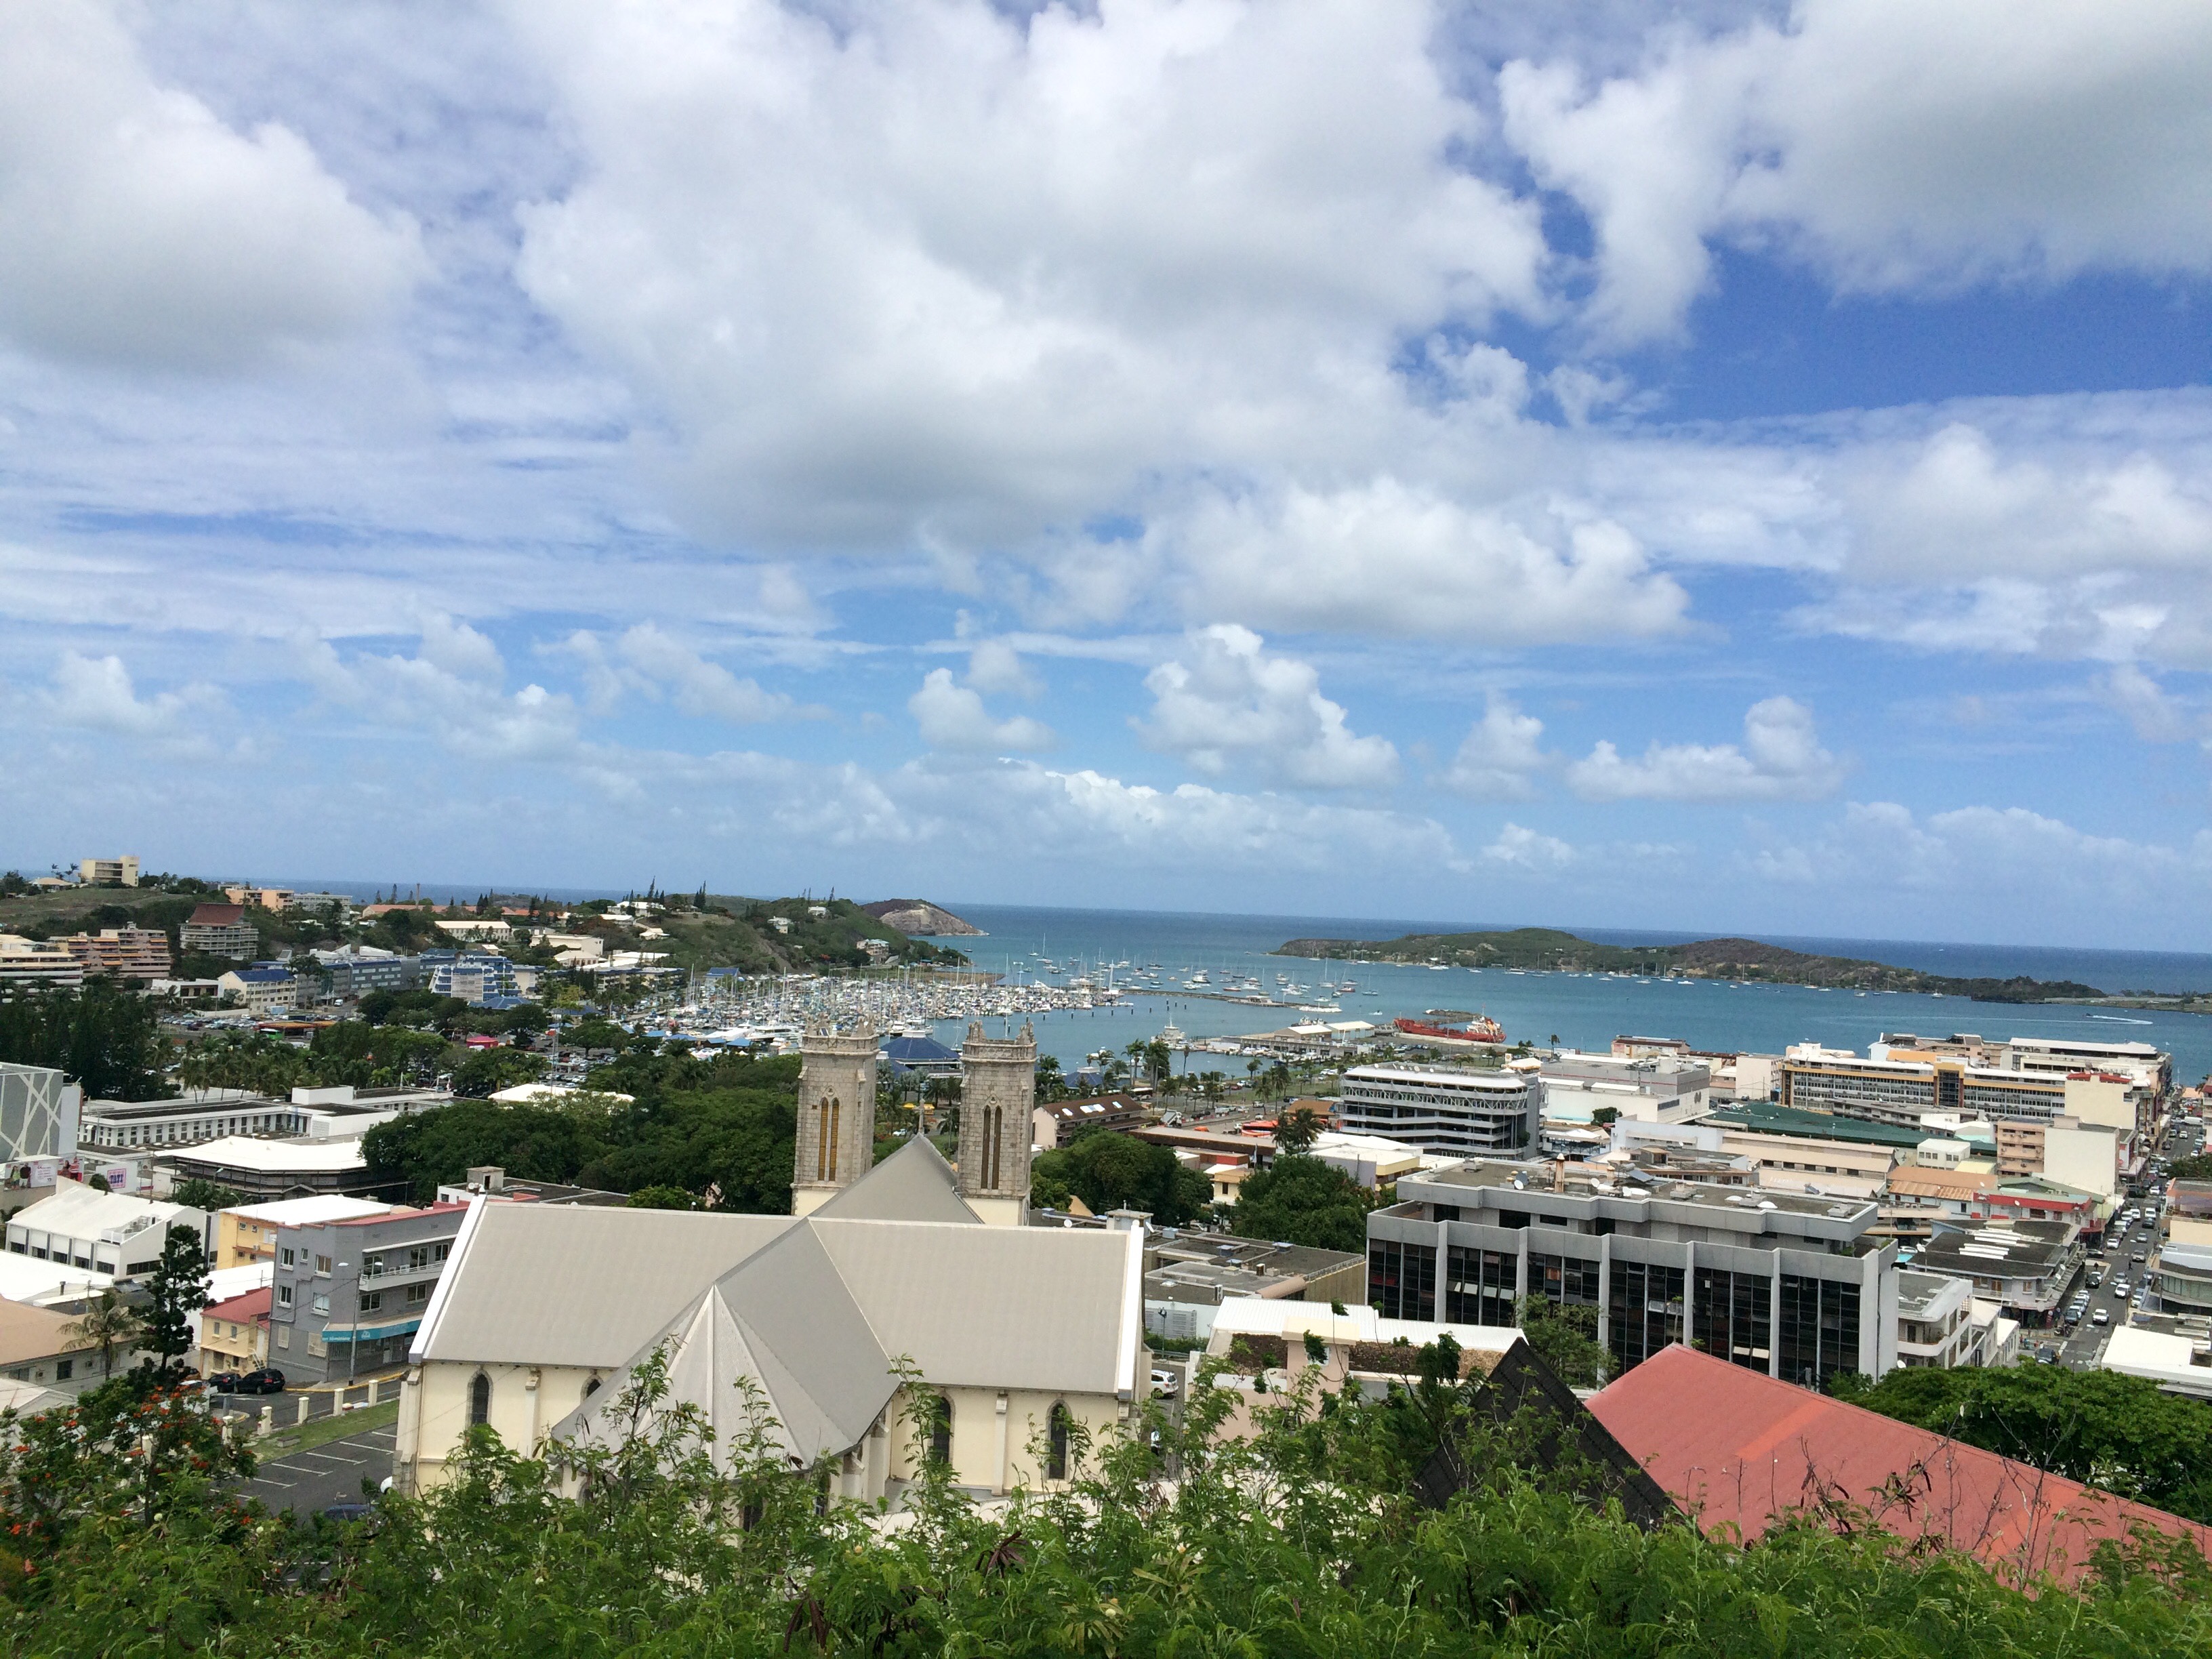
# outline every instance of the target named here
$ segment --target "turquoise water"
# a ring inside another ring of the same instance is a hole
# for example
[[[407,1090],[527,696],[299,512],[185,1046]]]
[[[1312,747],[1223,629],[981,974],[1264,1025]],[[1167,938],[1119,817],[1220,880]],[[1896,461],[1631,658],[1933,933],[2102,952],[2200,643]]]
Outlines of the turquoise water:
[[[1273,956],[1273,948],[1293,937],[1389,938],[1437,925],[1384,919],[1329,919],[1062,909],[949,904],[988,936],[945,939],[987,970],[1039,978],[1033,952],[1094,972],[1112,963],[1159,963],[1163,982],[1202,967],[1218,986],[1226,972],[1256,975],[1271,994],[1279,972],[1312,989],[1304,1000],[1336,1002],[1341,1013],[1310,1016],[1170,994],[1133,996],[1123,1008],[1051,1013],[1036,1018],[1041,1048],[1071,1066],[1093,1050],[1121,1048],[1171,1023],[1194,1037],[1252,1035],[1304,1018],[1388,1020],[1437,1007],[1486,1013],[1504,1025],[1510,1038],[1602,1049],[1619,1034],[1682,1037],[1698,1048],[1776,1053],[1805,1041],[1862,1052],[1884,1031],[2150,1042],[2174,1054],[2177,1082],[2195,1082],[2212,1071],[2212,1018],[2199,1015],[2052,1006],[2022,1007],[1945,997],[1723,983],[1322,962]],[[2107,988],[2212,987],[2212,957],[1858,940],[1774,940],[1797,949],[1861,957],[1953,975],[2069,978]],[[1700,936],[1583,930],[1583,936],[1609,943],[1669,943]],[[1229,1057],[1192,1055],[1194,1069],[1243,1069]],[[1319,994],[1322,981],[1357,983],[1352,994]],[[957,1042],[957,1023],[939,1036]]]

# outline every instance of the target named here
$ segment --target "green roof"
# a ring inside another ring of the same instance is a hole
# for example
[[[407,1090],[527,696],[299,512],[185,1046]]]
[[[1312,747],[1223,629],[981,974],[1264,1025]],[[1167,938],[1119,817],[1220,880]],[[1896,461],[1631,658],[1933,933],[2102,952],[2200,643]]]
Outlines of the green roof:
[[[1923,1130],[1832,1115],[1756,1100],[1710,1111],[1702,1121],[1771,1133],[1832,1139],[1893,1147],[1914,1147],[1931,1136]]]

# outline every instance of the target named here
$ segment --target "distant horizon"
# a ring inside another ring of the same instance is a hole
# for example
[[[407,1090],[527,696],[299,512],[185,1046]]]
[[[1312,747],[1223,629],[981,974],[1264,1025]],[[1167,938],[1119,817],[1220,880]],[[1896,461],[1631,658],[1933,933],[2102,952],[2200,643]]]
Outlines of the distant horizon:
[[[2150,947],[1990,939],[1926,939],[1730,927],[1692,929],[1535,921],[1449,921],[1432,919],[1252,909],[1191,908],[1121,905],[1053,905],[980,898],[950,901],[918,891],[902,890],[853,901],[863,904],[897,898],[927,902],[963,918],[969,909],[1168,918],[1216,918],[1231,921],[1350,925],[1395,930],[1389,934],[1365,932],[1345,937],[1390,938],[1409,933],[1500,932],[1525,927],[1556,929],[1595,943],[1671,945],[1738,937],[1814,954],[1875,956],[1876,946],[1919,951],[2008,951],[2069,956],[2155,958],[2206,963],[2208,975],[2203,988],[2212,988],[2212,953]],[[547,886],[500,882],[419,883],[425,898],[472,901],[485,892],[526,894],[575,903],[644,891],[646,884]],[[366,895],[392,888],[392,882],[325,877],[258,879],[254,884]],[[709,884],[709,893],[764,900],[798,897],[800,892],[736,894]],[[696,885],[659,884],[661,891],[696,892]],[[825,888],[814,896],[854,896]]]

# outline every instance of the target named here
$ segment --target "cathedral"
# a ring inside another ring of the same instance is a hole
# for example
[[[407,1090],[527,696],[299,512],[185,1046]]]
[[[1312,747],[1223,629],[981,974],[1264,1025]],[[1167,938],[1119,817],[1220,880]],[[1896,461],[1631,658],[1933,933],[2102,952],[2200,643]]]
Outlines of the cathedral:
[[[993,1225],[1023,1226],[1028,1217],[1037,1046],[1028,1023],[1015,1038],[988,1038],[979,1023],[972,1023],[962,1048],[963,1085],[956,1163],[958,1196],[976,1218]],[[872,1166],[878,1037],[870,1027],[840,1033],[824,1026],[808,1030],[804,1038],[793,1190],[793,1214],[811,1215],[867,1173]]]

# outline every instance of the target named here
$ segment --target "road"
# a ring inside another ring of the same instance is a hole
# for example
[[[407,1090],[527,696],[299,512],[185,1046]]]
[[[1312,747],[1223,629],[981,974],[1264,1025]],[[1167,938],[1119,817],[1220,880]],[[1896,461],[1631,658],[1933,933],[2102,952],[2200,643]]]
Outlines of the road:
[[[2116,1217],[2110,1236],[2114,1242],[2109,1252],[2090,1255],[2089,1262],[2105,1264],[2104,1283],[2091,1291],[2091,1300],[2081,1322],[2063,1337],[2060,1351],[2062,1362],[2077,1369],[2094,1366],[2101,1358],[2112,1330],[2127,1322],[2128,1305],[2113,1292],[2116,1285],[2126,1281],[2131,1296],[2142,1282],[2149,1262],[2133,1259],[2140,1253],[2147,1258],[2155,1255],[2162,1230],[2159,1224],[2141,1218],[2124,1235],[2119,1231]],[[2178,1119],[2169,1129],[2161,1153],[2169,1160],[2196,1155],[2203,1152],[2205,1136],[2203,1124]],[[2025,1340],[2032,1346],[2047,1340],[2042,1333],[2028,1333]],[[2110,1322],[2101,1328],[2094,1322],[2098,1310],[2106,1311]],[[2069,1296],[2087,1284],[2087,1273],[2069,1289]]]
[[[336,1504],[362,1502],[362,1481],[367,1478],[372,1491],[393,1472],[396,1425],[387,1425],[262,1463],[256,1477],[239,1488],[241,1495],[257,1498],[273,1512],[291,1510],[304,1516]]]

